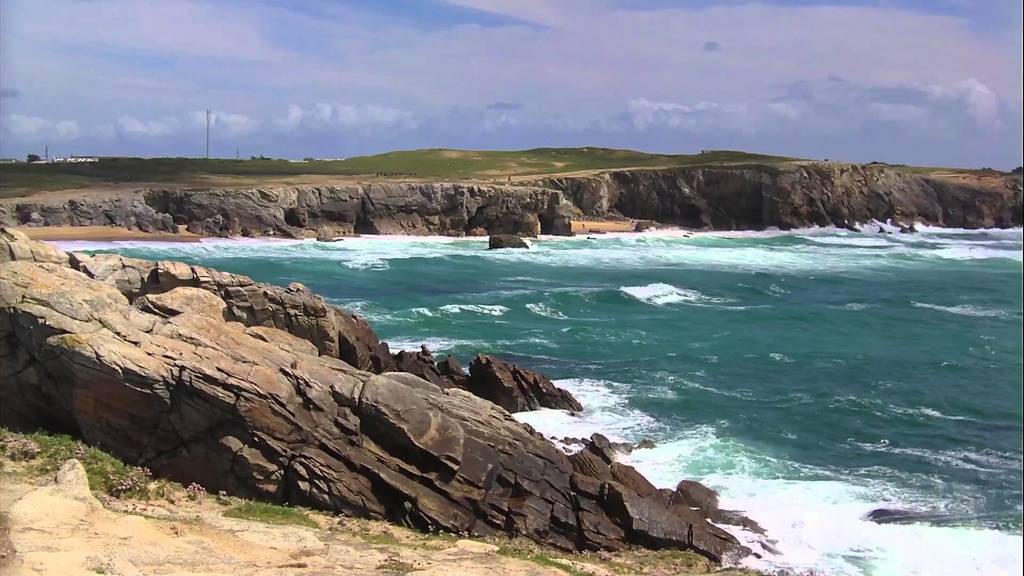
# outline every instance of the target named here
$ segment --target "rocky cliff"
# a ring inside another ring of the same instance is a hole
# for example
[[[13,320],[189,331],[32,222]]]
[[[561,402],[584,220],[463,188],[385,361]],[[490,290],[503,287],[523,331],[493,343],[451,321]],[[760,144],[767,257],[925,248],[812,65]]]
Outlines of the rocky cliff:
[[[596,435],[571,457],[496,404],[454,385],[444,388],[408,372],[374,373],[373,361],[357,355],[345,362],[341,333],[351,327],[340,309],[325,310],[318,297],[297,286],[283,288],[258,284],[247,278],[182,264],[67,254],[29,240],[16,231],[0,231],[0,425],[21,429],[43,428],[69,433],[168,478],[238,495],[397,522],[425,531],[520,536],[565,550],[615,550],[629,545],[693,550],[715,561],[750,553],[734,537],[708,520],[757,527],[749,520],[705,504],[691,483],[672,490],[657,490],[633,469],[618,462],[608,441]],[[502,386],[501,400],[515,389],[542,406],[545,398],[570,401],[536,377],[487,357],[478,359],[481,382]],[[455,376],[455,364],[444,362],[444,375]],[[365,333],[365,350],[380,352]],[[516,381],[501,383],[506,372]]]
[[[540,234],[569,234],[572,207],[558,191],[534,187],[465,185],[461,184],[385,182],[362,185],[235,189],[148,189],[127,193],[50,197],[44,194],[26,198],[0,200],[0,225],[74,226],[85,225],[112,225],[148,231],[177,231],[181,226],[194,233],[212,236],[304,236],[307,230],[324,237],[351,234],[477,235],[506,233],[533,236]]]
[[[494,234],[570,234],[573,215],[597,219],[622,216],[701,229],[761,229],[773,226],[785,229],[815,225],[848,227],[858,222],[891,220],[908,224],[917,221],[942,226],[971,228],[1020,226],[1023,222],[1021,177],[996,173],[932,174],[879,164],[861,165],[807,162],[765,166],[704,166],[614,171],[589,175],[540,179],[528,186],[443,183],[381,182],[358,185],[231,189],[150,189],[124,193],[47,194],[0,200],[0,225],[56,226],[111,225],[148,231],[176,232],[181,228],[207,236],[316,236],[324,239],[349,234],[475,235]]]
[[[615,171],[590,176],[544,179],[536,184],[562,191],[583,214],[597,218],[614,214],[701,229],[761,229],[774,226],[784,229],[814,225],[844,227],[873,220],[909,223],[916,221],[942,226],[971,228],[1020,226],[1022,222],[1022,189],[1020,176],[990,174],[928,175],[880,164],[856,165],[829,163],[802,163],[790,165],[746,167],[700,167]]]

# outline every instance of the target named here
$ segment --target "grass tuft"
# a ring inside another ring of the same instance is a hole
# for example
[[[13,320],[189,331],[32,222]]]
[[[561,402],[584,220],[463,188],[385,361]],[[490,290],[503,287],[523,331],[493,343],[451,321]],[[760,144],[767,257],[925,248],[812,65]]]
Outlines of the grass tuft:
[[[542,551],[538,550],[514,546],[500,546],[496,554],[503,556],[531,562],[540,566],[558,569],[572,576],[593,576],[590,572],[581,570],[557,557]]]
[[[66,435],[37,432],[26,434],[15,433],[0,427],[0,454],[11,459],[26,462],[33,474],[46,475],[55,473],[62,463],[73,458],[81,462],[86,471],[90,488],[95,493],[119,497],[145,499],[155,496],[154,491],[159,489],[151,480],[150,472],[146,469],[127,465],[116,458],[96,448],[88,446],[80,441]]]
[[[302,510],[268,503],[250,501],[239,504],[228,509],[223,513],[224,517],[257,521],[270,524],[281,525],[294,525],[318,529],[319,525]]]

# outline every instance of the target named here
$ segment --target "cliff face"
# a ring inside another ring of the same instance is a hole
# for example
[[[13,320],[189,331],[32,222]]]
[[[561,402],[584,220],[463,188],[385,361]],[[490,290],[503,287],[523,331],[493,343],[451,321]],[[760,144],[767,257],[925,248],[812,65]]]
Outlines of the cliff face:
[[[180,225],[193,232],[210,236],[267,235],[302,236],[307,229],[329,236],[356,233],[379,234],[450,235],[511,233],[532,236],[539,234],[568,234],[572,207],[559,192],[549,189],[515,186],[485,186],[433,183],[385,183],[363,185],[253,189],[152,189],[114,195],[86,195],[70,198],[48,198],[44,196],[0,201],[0,225],[113,225],[149,231],[177,231]]]
[[[569,234],[573,213],[595,218],[619,215],[703,229],[759,229],[774,226],[785,229],[813,225],[847,226],[872,219],[968,228],[1021,226],[1022,222],[1022,190],[1020,177],[991,174],[926,175],[882,165],[850,165],[827,163],[804,163],[779,166],[730,166],[629,170],[539,180],[532,186],[391,182],[338,186],[232,189],[148,189],[129,193],[46,196],[0,200],[0,225],[114,225],[146,231],[176,231],[182,226],[195,233],[213,236],[317,235],[327,237],[348,234],[474,235],[491,234]]]
[[[1022,222],[1022,191],[1020,178],[997,176],[959,179],[922,175],[881,165],[846,165],[822,163],[788,166],[783,168],[709,167],[617,171],[585,177],[557,178],[540,181],[539,185],[563,191],[585,215],[599,217],[616,213],[633,218],[646,219],[704,229],[762,229],[773,225],[783,229],[812,225],[843,226],[873,220],[918,221],[941,226],[971,228],[1020,226]]]

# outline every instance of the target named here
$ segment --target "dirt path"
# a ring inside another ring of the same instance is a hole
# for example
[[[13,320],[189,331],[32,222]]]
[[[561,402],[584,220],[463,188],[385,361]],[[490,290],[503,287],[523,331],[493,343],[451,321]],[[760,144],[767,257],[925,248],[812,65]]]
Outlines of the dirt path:
[[[491,542],[421,534],[381,522],[309,513],[319,528],[279,525],[224,517],[224,512],[235,500],[208,496],[197,502],[179,495],[151,502],[104,498],[102,503],[90,491],[85,470],[77,460],[67,460],[54,477],[32,477],[23,465],[2,459],[0,469],[0,534],[7,533],[8,543],[0,535],[0,574],[13,576],[178,575],[212,575],[251,576],[292,575],[543,576],[613,576],[635,573],[686,576],[672,552],[651,564],[652,553],[645,551],[628,552],[614,560],[587,556],[568,557],[537,550],[531,543],[507,540]],[[743,576],[751,572],[724,571],[717,574]],[[692,570],[693,558],[685,560]]]
[[[90,493],[84,469],[75,461],[70,461],[58,472],[56,482],[42,486],[5,474],[2,483],[2,506],[15,554],[6,564],[4,575],[64,575],[219,574],[244,575],[313,574],[379,575],[413,573],[425,576],[477,575],[564,576],[566,571],[496,554],[498,546],[482,542],[448,539],[431,541],[390,531],[386,525],[374,526],[355,519],[336,524],[335,519],[317,518],[320,529],[264,524],[259,522],[224,518],[222,507],[209,499],[201,504],[186,501],[169,507],[155,504],[113,501],[104,506]],[[602,575],[608,572],[595,567],[586,571]]]

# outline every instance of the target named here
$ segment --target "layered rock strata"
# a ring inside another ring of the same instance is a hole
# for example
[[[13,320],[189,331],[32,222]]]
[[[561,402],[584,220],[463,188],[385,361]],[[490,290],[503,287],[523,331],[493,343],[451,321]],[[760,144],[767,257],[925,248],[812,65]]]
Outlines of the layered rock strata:
[[[337,320],[314,304],[312,318],[325,319],[322,324],[296,320],[315,297],[300,287],[254,289],[240,277],[177,263],[116,262],[77,255],[71,257],[34,245],[18,233],[2,231],[0,246],[10,256],[0,266],[0,425],[21,429],[43,428],[69,433],[166,477],[237,495],[393,521],[422,530],[524,537],[565,550],[619,549],[629,545],[693,550],[717,561],[748,553],[732,536],[705,520],[707,513],[675,502],[666,492],[654,490],[633,468],[602,458],[599,443],[590,442],[600,461],[586,469],[498,405],[456,387],[444,389],[413,374],[401,372],[374,373],[322,352],[341,345]],[[270,317],[267,325],[247,321]]]

